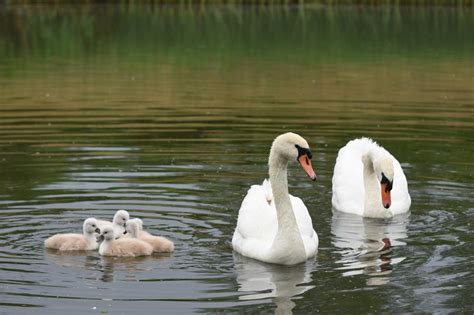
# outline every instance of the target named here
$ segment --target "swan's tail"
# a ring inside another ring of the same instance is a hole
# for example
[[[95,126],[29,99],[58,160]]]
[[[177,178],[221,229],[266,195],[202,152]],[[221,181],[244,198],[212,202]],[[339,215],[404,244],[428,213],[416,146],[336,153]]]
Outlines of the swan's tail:
[[[271,185],[269,180],[265,179],[262,184],[263,189],[264,191],[265,197],[266,199],[269,204],[271,203],[273,199],[273,195]]]

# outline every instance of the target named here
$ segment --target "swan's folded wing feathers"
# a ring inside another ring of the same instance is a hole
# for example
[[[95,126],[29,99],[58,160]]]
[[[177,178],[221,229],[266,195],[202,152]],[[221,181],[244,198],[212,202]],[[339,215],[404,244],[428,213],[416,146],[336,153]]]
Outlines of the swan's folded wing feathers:
[[[245,239],[254,238],[262,240],[273,240],[276,233],[276,209],[268,204],[265,192],[264,187],[260,185],[252,185],[242,203],[239,213],[236,231],[235,232],[241,235],[239,236]]]
[[[333,189],[332,204],[337,210],[343,211],[346,209],[353,209],[353,212],[362,215],[363,208],[360,206],[364,204],[364,195],[365,193],[362,175],[363,171],[363,164],[361,158],[362,154],[361,154],[358,142],[351,141],[348,145],[340,150],[337,157],[332,182]]]
[[[271,185],[269,180],[265,179],[262,184],[262,186],[261,186],[264,192],[266,200],[270,205],[273,200],[273,195]]]

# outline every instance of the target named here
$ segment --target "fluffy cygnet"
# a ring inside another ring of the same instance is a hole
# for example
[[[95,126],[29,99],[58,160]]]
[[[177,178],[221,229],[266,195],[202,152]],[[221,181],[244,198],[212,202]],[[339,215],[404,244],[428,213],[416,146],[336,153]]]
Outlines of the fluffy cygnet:
[[[57,234],[50,237],[44,241],[44,245],[46,248],[55,249],[63,251],[86,250],[94,250],[98,248],[98,244],[96,240],[96,233],[100,235],[100,230],[98,227],[98,221],[94,218],[89,218],[84,221],[83,228],[83,234],[68,233],[64,234]]]
[[[127,222],[126,230],[128,235],[133,238],[136,238],[140,240],[144,241],[152,246],[154,252],[174,252],[174,243],[166,238],[158,236],[154,236],[145,231],[141,230],[142,224],[143,224],[141,219],[132,219]]]
[[[132,222],[136,222],[136,223],[138,226],[138,232],[136,236],[131,235],[129,234],[130,238],[131,237],[139,238],[139,236],[144,236],[142,235],[151,236],[151,234],[143,230],[143,221],[139,218],[135,218],[133,219],[129,219],[131,220],[127,221],[127,226],[130,221]],[[127,227],[126,230],[127,232]],[[125,234],[127,233],[126,231]]]
[[[99,254],[105,256],[114,256],[131,257],[151,255],[153,251],[152,246],[145,242],[138,239],[128,238],[115,239],[114,230],[110,227],[105,227],[100,236],[97,240],[98,242],[102,241],[102,242],[99,248]]]
[[[135,222],[138,224],[139,231],[142,231],[143,229],[143,221],[139,218],[133,218],[135,219],[131,219],[128,221]]]
[[[102,231],[103,230],[107,227],[111,227],[114,231],[114,235],[116,239],[122,237],[125,230],[126,223],[129,219],[129,213],[125,210],[118,210],[115,214],[112,222],[107,221],[103,220],[98,220],[99,227]]]

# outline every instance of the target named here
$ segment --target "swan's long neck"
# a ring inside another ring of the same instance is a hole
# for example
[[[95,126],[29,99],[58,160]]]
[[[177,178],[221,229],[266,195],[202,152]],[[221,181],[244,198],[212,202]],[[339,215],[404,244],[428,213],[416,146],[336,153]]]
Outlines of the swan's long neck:
[[[297,255],[305,255],[304,245],[296,220],[292,207],[288,191],[287,172],[287,168],[288,160],[276,154],[270,154],[269,165],[269,175],[276,208],[278,224],[278,230],[272,245],[272,249],[275,251],[275,255],[290,256],[294,256],[289,258],[290,259],[296,258]]]
[[[365,192],[364,209],[364,216],[371,217],[384,217],[381,214],[382,211],[384,215],[386,211],[382,206],[381,201],[380,185],[377,177],[374,170],[374,162],[376,153],[371,150],[362,156],[362,161],[364,165],[363,172],[363,176]]]

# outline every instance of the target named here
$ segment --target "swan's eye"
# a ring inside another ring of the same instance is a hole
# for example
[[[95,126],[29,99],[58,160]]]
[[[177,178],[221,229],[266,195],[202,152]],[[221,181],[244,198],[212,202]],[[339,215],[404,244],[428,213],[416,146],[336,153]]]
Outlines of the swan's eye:
[[[92,227],[96,227],[96,225],[94,224],[92,224]]]
[[[308,157],[306,158],[312,159],[312,154],[309,148],[303,148],[296,144],[295,145],[295,146],[298,152],[298,154],[297,161],[301,156],[305,155]]]

